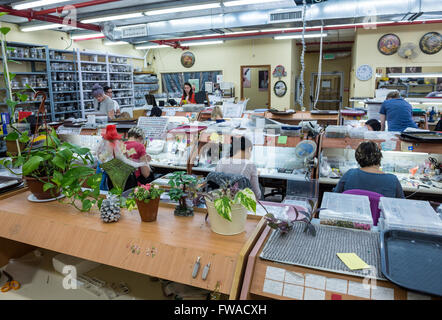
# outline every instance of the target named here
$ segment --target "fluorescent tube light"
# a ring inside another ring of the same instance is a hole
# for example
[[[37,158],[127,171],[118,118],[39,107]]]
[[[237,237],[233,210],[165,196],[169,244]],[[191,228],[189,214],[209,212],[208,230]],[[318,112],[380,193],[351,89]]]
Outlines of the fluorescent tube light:
[[[89,33],[87,34],[75,34],[71,35],[71,39],[74,40],[83,40],[91,38],[105,37],[103,33]]]
[[[123,41],[112,41],[106,40],[102,42],[104,43],[103,44],[107,46],[122,45],[127,45],[130,43]]]
[[[224,6],[228,7],[235,6],[248,5],[263,4],[280,1],[282,0],[236,0],[234,1],[229,1],[223,2]]]
[[[139,44],[141,45],[137,45],[136,44],[135,49],[141,50],[146,49],[153,49],[169,47],[170,46],[164,45],[148,44]]]
[[[56,28],[65,26],[69,27],[69,25],[65,25],[61,24],[50,23],[50,24],[37,25],[31,26],[22,26],[20,27],[20,31],[25,32],[29,32],[43,30],[55,29]]]
[[[197,46],[206,45],[221,44],[225,42],[223,40],[219,40],[217,41],[198,41],[182,42],[181,45],[186,46]]]
[[[298,34],[294,35],[290,35],[276,36],[273,38],[276,40],[295,39],[302,39],[302,34]],[[327,37],[328,34],[326,33],[321,34],[323,35],[319,34],[321,33],[309,34],[308,33],[304,35],[304,38],[316,38]]]
[[[138,13],[134,13],[118,15],[109,16],[94,18],[92,18],[81,20],[82,23],[93,23],[109,21],[126,19],[142,17],[144,16],[143,13],[139,12]]]
[[[258,30],[252,30],[248,31],[243,31],[233,32],[229,32],[223,33],[226,35],[241,34],[256,33],[261,31]]]
[[[26,9],[40,7],[55,4],[70,1],[68,0],[38,0],[40,1],[36,1],[24,2],[16,4],[12,4],[12,8],[16,10],[22,10]]]
[[[151,16],[152,15],[156,15],[172,13],[201,10],[207,9],[218,8],[220,7],[220,3],[208,3],[210,4],[196,5],[170,8],[147,11],[146,10],[145,15]]]
[[[438,78],[441,77],[442,79],[442,73],[391,73],[387,75],[390,78],[421,78],[430,77],[434,78],[434,77]]]

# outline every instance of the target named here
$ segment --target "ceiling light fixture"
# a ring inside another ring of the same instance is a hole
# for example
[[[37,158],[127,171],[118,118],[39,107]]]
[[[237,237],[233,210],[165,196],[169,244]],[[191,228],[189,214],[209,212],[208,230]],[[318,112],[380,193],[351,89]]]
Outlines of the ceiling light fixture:
[[[237,6],[246,5],[264,4],[268,3],[282,1],[280,0],[236,0],[234,1],[227,1],[223,2],[223,5],[227,7]]]
[[[80,21],[83,23],[93,23],[118,20],[126,19],[143,17],[144,16],[143,13],[139,12],[140,13],[134,13],[118,15],[109,16],[94,18],[86,19]]]
[[[390,73],[386,76],[388,76],[388,78],[442,78],[442,73]]]
[[[67,27],[71,27],[67,25],[59,24],[52,23],[50,24],[37,25],[29,26],[22,26],[20,27],[20,31],[25,32],[29,32],[42,30],[46,30],[53,29],[65,26]]]
[[[148,49],[153,49],[169,47],[170,46],[164,45],[160,45],[152,44],[146,43],[148,44],[143,44],[137,45],[136,44],[135,49],[139,50]]]
[[[274,37],[275,40],[279,40],[294,39],[302,39],[302,34],[297,34],[295,35],[290,35],[278,36]],[[328,34],[326,33],[320,34],[322,33],[316,33],[312,34],[306,34],[305,33],[304,38],[316,38],[327,37]]]
[[[208,3],[210,4],[197,5],[181,7],[177,7],[171,8],[146,11],[145,14],[149,16],[154,15],[182,12],[188,11],[192,11],[208,9],[218,8],[220,7],[220,3]]]
[[[122,45],[127,45],[130,43],[123,41],[113,41],[105,40],[104,39],[103,44],[107,46]]]
[[[85,33],[81,34],[72,34],[71,37],[72,40],[86,40],[103,38],[105,37],[103,33],[90,33],[84,34]]]
[[[12,4],[12,8],[16,10],[21,10],[39,7],[55,4],[70,1],[68,0],[40,0],[38,1],[24,2],[16,4]]]
[[[196,41],[182,42],[181,45],[186,46],[197,46],[208,45],[221,44],[225,42],[222,40],[218,40],[216,41]]]

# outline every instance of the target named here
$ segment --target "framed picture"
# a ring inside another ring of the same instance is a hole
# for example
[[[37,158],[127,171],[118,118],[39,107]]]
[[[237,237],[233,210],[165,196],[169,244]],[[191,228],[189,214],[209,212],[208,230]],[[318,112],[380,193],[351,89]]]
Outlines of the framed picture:
[[[419,43],[421,51],[425,53],[426,54],[435,54],[439,52],[442,48],[442,36],[437,32],[428,32],[421,38]]]
[[[280,81],[282,80],[278,81],[277,81],[274,86],[274,91],[275,95],[279,97],[283,97],[286,94],[287,90],[287,86],[284,81]]]
[[[259,90],[262,91],[267,91],[268,89],[268,83],[269,79],[268,75],[268,71],[264,70],[260,70],[259,73]]]
[[[405,73],[422,73],[422,67],[405,67]]]
[[[193,66],[195,62],[195,58],[194,54],[188,51],[186,52],[184,52],[181,57],[181,63],[184,67],[189,68]]]
[[[199,84],[200,83],[199,79],[189,79],[188,81],[191,85],[194,93],[198,92],[200,91]]]
[[[382,54],[387,55],[391,55],[395,54],[398,50],[401,44],[401,42],[398,36],[394,34],[385,34],[379,39],[378,44],[378,49]]]
[[[244,68],[243,71],[242,80],[243,78],[243,88],[251,88],[251,69],[249,68]]]
[[[402,73],[402,69],[403,71],[402,67],[387,67],[386,70],[387,75],[391,73]]]

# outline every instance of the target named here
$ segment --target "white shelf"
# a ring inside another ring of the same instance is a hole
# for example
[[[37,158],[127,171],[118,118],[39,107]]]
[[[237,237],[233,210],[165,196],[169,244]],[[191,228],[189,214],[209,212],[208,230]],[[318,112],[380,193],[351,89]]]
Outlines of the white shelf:
[[[85,64],[93,64],[106,65],[106,62],[100,62],[84,61],[80,61],[80,63]]]
[[[105,74],[108,72],[104,71],[83,71],[82,69],[81,73],[98,73]]]

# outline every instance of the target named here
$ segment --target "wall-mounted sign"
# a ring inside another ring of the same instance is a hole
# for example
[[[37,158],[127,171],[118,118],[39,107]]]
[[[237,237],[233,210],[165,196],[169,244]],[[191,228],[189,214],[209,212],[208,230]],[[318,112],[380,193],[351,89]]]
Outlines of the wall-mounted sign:
[[[184,67],[189,68],[193,66],[195,62],[195,57],[193,53],[188,51],[186,52],[184,52],[181,57],[181,63]]]
[[[280,65],[276,66],[272,74],[273,74],[274,77],[278,77],[279,78],[287,76],[287,72],[286,72],[284,67],[285,66]]]

